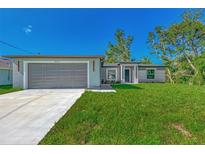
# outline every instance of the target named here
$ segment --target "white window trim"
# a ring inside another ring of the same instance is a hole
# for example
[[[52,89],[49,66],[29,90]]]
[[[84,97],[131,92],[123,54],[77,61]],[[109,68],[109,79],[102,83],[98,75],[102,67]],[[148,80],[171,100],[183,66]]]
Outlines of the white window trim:
[[[118,77],[117,68],[106,68],[106,80],[108,81],[113,81],[109,79],[108,78],[108,71],[111,70],[115,70],[116,74],[116,77],[115,81],[117,81]]]
[[[89,61],[63,61],[59,60],[49,61],[37,61],[33,60],[35,61],[23,61],[23,87],[24,89],[28,89],[28,64],[31,63],[87,63],[87,88],[90,88],[90,80]]]
[[[129,82],[124,81],[126,82],[124,83],[131,83],[132,82],[131,79],[131,68],[125,68],[124,71],[124,80],[125,78],[125,70],[129,70]]]
[[[136,79],[136,83],[139,83],[139,65],[136,65],[136,70],[137,74]]]
[[[121,82],[123,79],[123,73],[122,75],[123,70],[123,66],[121,64],[120,67],[121,71],[120,69],[121,73],[120,71],[121,77]]]

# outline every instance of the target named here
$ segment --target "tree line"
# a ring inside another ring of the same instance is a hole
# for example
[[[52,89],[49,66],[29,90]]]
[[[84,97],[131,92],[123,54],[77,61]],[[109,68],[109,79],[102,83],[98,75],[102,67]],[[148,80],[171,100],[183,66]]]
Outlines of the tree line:
[[[166,73],[167,81],[171,83],[186,83],[192,85],[192,84],[203,85],[205,81],[205,28],[203,10],[201,9],[190,9],[192,10],[187,10],[182,14],[181,21],[177,22],[167,27],[160,26],[156,26],[153,31],[148,34],[147,44],[151,50],[150,54],[156,55],[162,62],[166,67]],[[116,31],[115,36],[116,43],[114,44],[110,42],[108,46],[108,49],[105,53],[105,62],[108,63],[126,62],[131,61],[137,61],[131,58],[131,50],[130,48],[134,38],[130,35],[126,36],[123,30],[120,29]],[[148,56],[141,58],[140,62],[144,64],[152,64],[152,62]]]

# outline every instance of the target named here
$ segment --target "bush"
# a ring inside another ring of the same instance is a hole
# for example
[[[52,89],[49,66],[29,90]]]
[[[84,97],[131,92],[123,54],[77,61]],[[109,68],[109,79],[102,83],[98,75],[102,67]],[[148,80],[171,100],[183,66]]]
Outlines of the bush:
[[[189,83],[195,85],[203,85],[204,83],[204,78],[201,72],[200,72],[195,76],[194,76],[191,78]]]
[[[103,79],[101,83],[104,84],[119,84],[121,82],[119,81],[105,81]]]

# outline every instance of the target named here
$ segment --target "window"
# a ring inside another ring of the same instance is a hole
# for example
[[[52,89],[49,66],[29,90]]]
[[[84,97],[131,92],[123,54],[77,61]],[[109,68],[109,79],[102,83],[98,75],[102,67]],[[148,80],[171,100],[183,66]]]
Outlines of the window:
[[[105,76],[107,76],[107,80],[112,81],[116,81],[117,80],[116,69],[107,69],[107,73],[106,71],[107,75]]]
[[[148,70],[147,71],[147,79],[154,79],[155,77],[155,70],[154,69],[150,69]]]

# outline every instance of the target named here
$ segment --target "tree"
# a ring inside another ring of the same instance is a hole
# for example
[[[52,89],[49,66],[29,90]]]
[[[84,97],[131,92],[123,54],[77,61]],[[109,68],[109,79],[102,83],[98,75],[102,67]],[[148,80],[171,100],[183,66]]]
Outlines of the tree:
[[[130,47],[133,41],[133,37],[129,35],[129,36],[126,37],[124,31],[119,29],[120,30],[117,30],[115,34],[115,38],[116,44],[111,44],[113,43],[109,42],[108,49],[105,54],[105,62],[107,63],[111,63],[124,62],[129,61],[131,60]]]
[[[135,58],[131,58],[131,62],[137,62],[139,61]]]
[[[154,51],[153,53],[157,55],[167,67],[167,74],[169,79],[172,83],[177,80],[178,77],[186,76],[190,79],[189,82],[190,83],[194,82],[194,78],[201,74],[197,66],[193,61],[202,54],[205,50],[205,25],[201,19],[203,15],[202,10],[199,9],[195,10],[188,10],[183,13],[182,20],[181,22],[173,24],[166,29],[159,26],[155,28],[154,32],[150,32],[149,35],[148,42],[150,46]]]
[[[172,50],[171,50],[169,46],[170,42],[170,38],[168,36],[168,32],[161,27],[162,26],[157,26],[154,31],[155,32],[150,32],[148,38],[148,42],[149,46],[154,50],[150,53],[152,54],[156,54],[158,58],[162,60],[163,64],[167,66],[167,72],[166,74],[168,78],[171,83],[174,83],[174,79],[175,65],[176,65],[174,57],[175,52]]]
[[[152,63],[151,59],[147,56],[143,56],[145,57],[142,57],[141,62],[143,64],[152,64]]]
[[[202,53],[201,55],[194,59],[193,63],[197,68],[199,71],[199,72],[195,78],[193,80],[194,84],[201,85],[205,83],[205,53]]]

